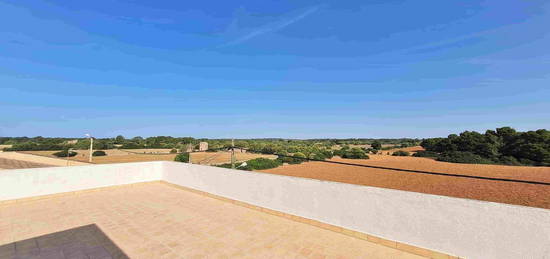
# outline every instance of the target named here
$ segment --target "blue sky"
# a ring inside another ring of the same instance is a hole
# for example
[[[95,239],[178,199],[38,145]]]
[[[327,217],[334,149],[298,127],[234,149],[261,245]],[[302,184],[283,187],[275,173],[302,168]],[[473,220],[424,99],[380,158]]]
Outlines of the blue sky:
[[[348,138],[421,137],[443,136],[465,130],[478,130],[506,126],[527,130],[550,127],[550,3],[543,1],[488,0],[483,1],[182,1],[126,0],[72,1],[0,0],[0,136],[61,136],[82,137],[86,132],[102,138],[123,134],[128,137],[166,135],[217,138],[277,137],[292,138]]]

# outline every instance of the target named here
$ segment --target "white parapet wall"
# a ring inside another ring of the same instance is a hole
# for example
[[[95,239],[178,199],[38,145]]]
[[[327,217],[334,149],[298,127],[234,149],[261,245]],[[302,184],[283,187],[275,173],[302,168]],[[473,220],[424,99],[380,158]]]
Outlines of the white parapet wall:
[[[550,210],[544,209],[456,198],[365,186],[227,169],[173,162],[145,162],[135,163],[11,170],[0,171],[0,201],[17,199],[103,187],[143,182],[163,180],[170,183],[262,207],[315,220],[391,240],[466,258],[545,258],[550,259]]]
[[[161,180],[162,176],[162,162],[145,162],[143,163],[131,163],[100,165],[95,165],[64,167],[54,167],[27,169],[5,170],[0,171],[0,201],[20,199],[53,194],[83,190],[104,187]]]
[[[167,182],[225,197],[270,209],[311,219],[384,238],[465,258],[496,258],[500,259],[507,258],[550,258],[550,210],[434,195],[357,185],[259,173],[231,170],[213,167],[168,162],[164,163],[163,178]]]

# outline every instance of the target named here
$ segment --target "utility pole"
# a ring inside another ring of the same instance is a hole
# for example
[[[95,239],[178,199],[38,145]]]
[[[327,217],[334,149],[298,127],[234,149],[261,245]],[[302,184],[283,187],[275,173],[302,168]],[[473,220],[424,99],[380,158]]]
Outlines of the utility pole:
[[[231,168],[234,169],[235,169],[235,156],[234,143],[234,139],[232,139],[232,144],[231,159]]]
[[[72,150],[70,147],[67,151],[66,159],[67,165],[68,167],[69,165],[69,157],[70,153]]]
[[[92,163],[92,159],[93,147],[93,138],[90,134],[86,134],[86,137],[87,135],[90,139],[89,157],[89,162]]]

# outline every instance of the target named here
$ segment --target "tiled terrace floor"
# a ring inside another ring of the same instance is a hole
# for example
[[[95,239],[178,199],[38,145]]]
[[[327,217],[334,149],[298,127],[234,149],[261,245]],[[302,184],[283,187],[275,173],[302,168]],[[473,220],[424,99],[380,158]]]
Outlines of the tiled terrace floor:
[[[122,258],[126,256],[133,258],[338,258],[423,258],[415,255],[295,221],[254,210],[159,183],[151,183],[118,188],[113,188],[28,202],[0,205],[0,258],[12,258],[17,254],[22,258]],[[71,253],[82,257],[70,257]]]

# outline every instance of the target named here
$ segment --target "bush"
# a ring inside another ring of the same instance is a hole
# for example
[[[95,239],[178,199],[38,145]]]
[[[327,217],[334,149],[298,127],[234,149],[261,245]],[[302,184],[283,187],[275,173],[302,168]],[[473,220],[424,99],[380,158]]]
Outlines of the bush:
[[[343,152],[342,156],[341,156],[342,158],[355,159],[369,159],[369,157],[365,151],[359,148],[352,148],[351,150]]]
[[[181,153],[175,156],[174,161],[179,162],[189,163],[189,159],[190,159],[189,153]]]
[[[268,169],[275,168],[279,166],[283,163],[281,159],[275,159],[275,160],[264,158],[257,158],[255,159],[249,160],[243,163],[244,162],[239,162],[235,163],[235,168],[241,170],[245,170],[249,171],[256,170],[263,170]],[[231,168],[231,163],[227,163],[225,164],[217,165],[217,167],[227,168]]]
[[[499,163],[506,165],[514,165],[518,166],[523,164],[520,162],[515,158],[511,156],[504,156],[499,159]]]
[[[121,149],[138,149],[145,148],[145,146],[143,145],[137,144],[132,142],[128,142],[123,144],[122,143]]]
[[[399,150],[394,152],[393,151],[392,156],[409,156],[410,154],[409,152],[401,150]]]
[[[27,143],[22,143],[14,144],[12,147],[8,148],[4,148],[4,151],[31,151],[50,150],[59,150],[65,148],[63,145],[59,144],[40,144],[29,142],[25,142]]]
[[[450,151],[452,152],[445,152],[441,154],[437,157],[437,160],[440,161],[458,163],[466,163],[485,164],[489,164],[493,163],[492,161],[470,152],[454,151]]]
[[[261,170],[275,168],[283,164],[280,160],[274,160],[266,158],[257,158],[255,159],[249,160],[246,162],[246,166],[242,167],[242,169],[247,170]]]
[[[170,153],[174,154],[177,153],[177,149],[171,149]]]
[[[305,160],[305,155],[302,154],[297,156],[296,154],[292,155],[292,157],[280,156],[279,155],[278,160],[282,163],[295,164],[299,164],[307,160],[306,158]]]
[[[68,150],[64,150],[62,151],[61,151],[53,153],[54,156],[59,157],[73,157],[77,155],[77,152],[71,151],[69,152]]]
[[[382,144],[378,141],[373,141],[375,142],[371,143],[371,148],[375,150],[380,150],[382,148]]]
[[[92,153],[92,156],[105,156],[107,155],[105,151],[99,150],[95,151]]]
[[[415,153],[412,155],[415,157],[438,157],[439,154],[437,152],[429,151],[419,151]]]

